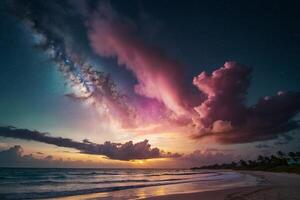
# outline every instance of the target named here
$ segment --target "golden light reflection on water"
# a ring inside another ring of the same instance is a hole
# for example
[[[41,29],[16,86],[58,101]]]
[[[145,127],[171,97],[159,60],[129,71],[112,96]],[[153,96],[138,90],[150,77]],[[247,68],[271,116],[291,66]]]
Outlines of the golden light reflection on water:
[[[164,187],[160,186],[155,189],[157,190],[154,190],[154,196],[159,196],[166,195],[166,192]]]
[[[145,199],[147,196],[147,194],[143,188],[139,190],[137,190],[137,193],[138,199]]]
[[[165,195],[167,194],[164,187],[162,186],[154,186],[156,187],[146,188],[141,188],[136,190],[136,195],[134,195],[138,198],[136,199],[144,199],[149,197],[150,196],[160,196]]]
[[[68,197],[54,198],[57,200],[90,200],[95,199],[93,200],[98,199],[105,199],[109,198],[109,193],[105,192],[101,193],[98,193],[88,194],[73,196]],[[50,200],[49,198],[48,200]]]

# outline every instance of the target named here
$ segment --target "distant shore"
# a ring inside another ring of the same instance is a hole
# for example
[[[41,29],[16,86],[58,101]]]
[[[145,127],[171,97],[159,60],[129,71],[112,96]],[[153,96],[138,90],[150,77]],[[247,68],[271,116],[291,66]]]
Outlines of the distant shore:
[[[251,187],[245,187],[214,191],[200,192],[185,194],[178,194],[162,196],[159,196],[147,198],[147,200],[184,200],[188,199],[223,200],[253,200],[251,199],[260,200],[296,200],[300,199],[300,175],[296,174],[280,173],[267,172],[249,171],[239,171],[240,173],[244,173],[249,174],[254,176],[258,176],[266,181],[266,185]]]

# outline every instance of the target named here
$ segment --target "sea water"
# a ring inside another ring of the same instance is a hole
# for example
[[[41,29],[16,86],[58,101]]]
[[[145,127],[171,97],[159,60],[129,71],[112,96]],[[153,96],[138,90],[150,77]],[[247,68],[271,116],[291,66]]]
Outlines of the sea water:
[[[233,171],[194,170],[184,169],[63,169],[23,168],[0,168],[0,199],[35,199],[56,198],[63,197],[73,199],[87,199],[91,197],[87,195],[95,194],[92,199],[99,199],[108,197],[118,199],[140,199],[152,196],[214,190],[255,185],[259,182],[256,177]]]

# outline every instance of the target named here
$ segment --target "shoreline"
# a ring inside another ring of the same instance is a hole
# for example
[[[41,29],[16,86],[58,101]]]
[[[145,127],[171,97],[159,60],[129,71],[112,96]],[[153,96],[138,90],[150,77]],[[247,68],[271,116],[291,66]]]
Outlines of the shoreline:
[[[130,199],[158,200],[185,200],[189,199],[210,200],[276,200],[300,200],[300,174],[280,173],[271,172],[253,171],[240,171],[230,170],[244,175],[248,175],[252,176],[257,177],[259,182],[257,186],[241,186],[233,188],[201,191],[199,187],[199,191],[173,194],[157,194],[153,196],[145,196],[141,195],[135,196]],[[124,196],[124,192],[129,192],[136,191],[136,189],[127,189],[129,190],[116,191],[112,192],[94,193],[90,194],[69,196],[57,198],[55,199],[66,200],[89,199],[97,200],[96,199],[102,200],[113,199],[128,199]],[[165,186],[161,186],[167,190],[169,190]]]
[[[256,186],[235,188],[229,189],[210,191],[199,192],[183,194],[175,194],[162,196],[158,196],[146,198],[144,199],[148,200],[179,200],[194,199],[217,200],[253,200],[251,199],[260,200],[287,200],[291,199],[296,200],[300,199],[300,175],[297,174],[283,173],[265,172],[257,171],[237,171],[240,173],[246,174],[258,177],[263,179],[266,184]]]

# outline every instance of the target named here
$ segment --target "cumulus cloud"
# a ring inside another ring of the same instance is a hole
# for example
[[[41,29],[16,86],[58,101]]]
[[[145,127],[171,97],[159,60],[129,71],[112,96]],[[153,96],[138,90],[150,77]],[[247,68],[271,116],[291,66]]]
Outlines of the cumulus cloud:
[[[212,136],[218,141],[222,143],[242,143],[266,140],[277,138],[279,134],[298,128],[300,123],[294,119],[300,110],[300,92],[278,92],[277,95],[262,98],[254,105],[249,107],[245,105],[245,100],[250,81],[251,69],[235,62],[226,62],[224,66],[210,74],[203,72],[198,76],[194,78],[193,82],[198,88],[198,89],[206,94],[206,100],[194,109],[198,112],[199,116],[195,121],[199,130],[199,134],[194,137],[199,138],[207,136]]]
[[[215,125],[217,129],[221,129],[223,125],[229,128],[229,126],[226,121],[230,122],[233,126],[239,123],[244,120],[243,117],[246,110],[243,103],[244,103],[246,96],[246,91],[249,85],[250,81],[250,77],[251,69],[247,67],[238,64],[234,62],[227,62],[224,66],[219,69],[215,70],[211,75],[204,72],[194,78],[193,83],[195,86],[207,96],[206,100],[194,109],[199,113],[200,122],[205,128],[211,126],[218,121]]]
[[[0,161],[1,159],[0,166],[3,167],[10,167],[15,166],[13,167],[20,166],[38,166],[36,165],[43,166],[47,166],[48,163],[49,165],[49,160],[46,160],[46,156],[44,159],[38,159],[34,157],[33,156],[32,154],[24,155],[23,153],[23,149],[21,146],[17,145],[14,146],[0,151]]]
[[[155,158],[178,157],[182,155],[175,153],[165,152],[157,148],[151,148],[151,146],[148,142],[148,139],[141,142],[134,143],[130,141],[123,144],[119,143],[113,143],[108,141],[103,144],[99,144],[91,142],[87,140],[80,142],[75,141],[68,138],[56,137],[51,137],[48,133],[44,133],[36,131],[32,131],[27,129],[18,129],[14,127],[8,126],[0,127],[0,136],[5,137],[19,139],[34,141],[55,145],[61,147],[73,148],[80,151],[81,153],[99,155],[103,155],[111,159],[120,160],[127,160],[146,159]]]
[[[19,145],[15,145],[15,146],[4,148],[6,149],[0,150],[0,167],[47,167],[45,168],[53,167],[57,168],[58,167],[64,167],[62,168],[68,167],[72,168],[81,167],[91,168],[104,167],[127,167],[130,165],[123,163],[125,162],[109,163],[99,161],[89,160],[73,160],[66,158],[68,159],[55,158],[51,155],[49,155],[42,157],[41,158],[41,154],[38,158],[31,154],[25,154],[23,148]]]
[[[24,154],[24,152],[23,148],[19,145],[14,145],[16,146],[9,147],[0,151],[0,158],[1,162],[0,163],[0,167],[37,167],[62,166],[65,164],[71,164],[71,162],[69,162],[61,160],[54,160],[52,156],[48,155],[43,158],[37,158],[35,157],[31,154]]]
[[[196,150],[191,153],[179,158],[178,159],[179,163],[181,161],[185,162],[187,166],[192,167],[208,165],[216,164],[217,163],[219,164],[224,163],[228,163],[228,161],[236,161],[240,159],[240,156],[234,154],[230,152],[222,152],[222,150],[220,150],[214,149],[213,151],[208,149],[206,150]]]
[[[0,152],[0,161],[1,159],[0,166],[3,167],[8,167],[22,165],[26,166],[28,163],[32,163],[36,161],[36,159],[34,159],[32,155],[29,155],[23,156],[23,150],[21,146],[17,145],[1,151]]]
[[[193,96],[189,93],[190,89],[184,87],[183,70],[183,66],[175,60],[169,57],[160,49],[152,47],[135,34],[138,32],[135,24],[124,16],[120,16],[109,4],[100,4],[98,11],[91,16],[88,21],[88,34],[92,48],[101,56],[110,57],[116,57],[120,66],[126,66],[136,77],[139,83],[134,86],[135,92],[143,96],[156,99],[178,115],[187,114],[189,105],[192,100]]]

